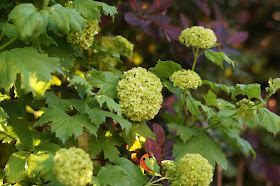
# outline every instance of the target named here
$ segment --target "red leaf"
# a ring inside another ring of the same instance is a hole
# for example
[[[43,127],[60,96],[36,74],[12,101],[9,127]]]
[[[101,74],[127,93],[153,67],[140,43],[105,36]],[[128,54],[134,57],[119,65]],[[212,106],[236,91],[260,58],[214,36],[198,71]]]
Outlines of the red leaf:
[[[142,166],[144,170],[149,171],[151,171],[148,167],[145,162],[145,158],[150,156],[147,154],[145,154],[141,157],[140,162],[140,166]]]
[[[189,28],[190,26],[190,25],[189,21],[187,17],[181,13],[180,14],[180,19],[181,23],[184,28]]]
[[[129,0],[129,3],[133,10],[136,10],[137,8],[137,0]]]
[[[162,155],[163,157],[167,157],[172,155],[172,150],[174,142],[175,141],[170,140],[166,140],[163,146],[163,150]]]
[[[146,152],[150,155],[148,156],[152,157],[152,153],[155,158],[156,158],[157,162],[160,162],[161,154],[161,150],[160,145],[153,140],[154,139],[148,138],[147,138],[145,142],[145,146]]]
[[[165,139],[165,133],[163,129],[159,124],[155,123],[153,125],[153,132],[155,133],[156,137],[156,139],[158,143],[160,146],[161,147],[163,146]]]
[[[244,42],[248,37],[248,32],[240,32],[236,33],[230,36],[229,41],[228,39],[227,44],[231,44]]]
[[[145,21],[141,20],[143,31],[144,29],[144,32],[150,35],[157,35],[157,30],[154,28],[153,24],[149,21]]]
[[[153,2],[152,9],[153,11],[157,10],[161,10],[166,9],[172,6],[173,2],[173,0],[154,0]]]
[[[130,12],[127,13],[126,12],[124,17],[126,21],[130,24],[134,26],[140,26],[141,22],[141,20],[132,13]]]
[[[208,16],[210,16],[210,12],[211,13],[207,3],[200,0],[193,0],[194,3]]]

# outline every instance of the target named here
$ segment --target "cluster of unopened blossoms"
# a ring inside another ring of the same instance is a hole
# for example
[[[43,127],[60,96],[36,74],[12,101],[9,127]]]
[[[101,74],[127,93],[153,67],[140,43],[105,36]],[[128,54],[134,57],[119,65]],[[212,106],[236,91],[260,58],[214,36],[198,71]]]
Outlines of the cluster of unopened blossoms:
[[[165,171],[166,169],[165,176],[166,178],[171,180],[172,181],[172,185],[180,185],[191,186],[195,185],[200,186],[207,186],[212,182],[213,178],[213,167],[209,164],[208,160],[199,154],[187,154],[182,158],[181,158],[178,164],[175,164],[174,161],[168,160],[163,161],[162,164]]]
[[[148,120],[153,119],[155,115],[160,111],[161,105],[163,101],[162,93],[161,92],[163,87],[159,78],[154,74],[141,67],[137,67],[125,72],[123,79],[119,81],[117,88],[119,101],[119,104],[124,114],[133,121],[137,121]]]
[[[94,36],[98,34],[98,28],[99,30],[98,21],[95,19],[89,19],[87,22],[86,26],[83,29],[81,34],[78,32],[71,32],[67,38],[67,42],[72,44],[72,46],[80,50],[88,50],[92,45],[94,40]]]
[[[63,184],[71,186],[83,186],[90,182],[92,176],[93,164],[88,154],[83,150],[79,148],[72,147],[69,149],[63,148],[57,151],[55,156],[54,159],[54,173],[56,174],[57,180]]]
[[[123,56],[128,57],[126,58],[131,59],[133,55],[133,53],[134,45],[125,38],[119,35],[119,36],[114,37],[113,39],[114,51],[118,53]]]
[[[181,90],[190,89],[196,89],[197,87],[202,85],[202,81],[200,77],[196,72],[189,70],[183,70],[185,69],[174,72],[170,77],[170,81],[175,85],[173,86],[178,86]]]
[[[252,101],[247,100],[249,99],[244,98],[243,99],[236,103],[237,108],[238,107],[237,111],[237,115],[242,119],[247,122],[248,121],[252,119],[254,116],[255,118],[256,112],[256,106],[253,106],[256,104]]]
[[[180,43],[187,46],[188,47],[190,46],[203,49],[208,49],[210,48],[216,43],[217,39],[214,32],[210,29],[206,29],[200,26],[193,26],[193,27],[185,29],[181,34],[179,38]]]

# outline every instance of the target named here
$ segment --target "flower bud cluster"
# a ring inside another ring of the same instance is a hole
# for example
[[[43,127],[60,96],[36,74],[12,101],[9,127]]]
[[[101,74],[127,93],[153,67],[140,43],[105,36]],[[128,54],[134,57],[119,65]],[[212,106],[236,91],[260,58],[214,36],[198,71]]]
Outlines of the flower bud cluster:
[[[210,48],[216,43],[217,39],[214,32],[210,29],[206,29],[200,26],[193,26],[193,27],[183,30],[180,36],[179,35],[179,40],[181,43],[182,44],[187,46],[187,47],[191,46],[193,47],[197,47],[203,49],[208,49]]]
[[[252,101],[247,100],[249,99],[244,98],[243,99],[236,103],[237,108],[238,107],[237,111],[237,115],[242,119],[247,122],[248,121],[252,119],[254,116],[255,118],[256,112],[256,106],[253,106],[256,104]]]
[[[167,177],[173,184],[171,185],[182,185],[191,186],[195,185],[200,186],[207,186],[212,182],[213,178],[213,167],[209,164],[208,160],[203,157],[199,154],[187,154],[182,158],[180,159],[178,164],[177,165],[172,161],[168,160],[162,162],[163,164],[166,175],[164,176]]]
[[[95,35],[98,34],[98,29],[99,29],[98,25],[98,21],[94,19],[89,19],[86,25],[82,31],[82,35],[78,32],[71,32],[69,36],[67,38],[67,42],[72,44],[72,46],[80,50],[88,50],[91,46],[93,44],[94,38]]]
[[[163,87],[159,78],[154,74],[141,67],[137,67],[130,70],[124,73],[124,79],[120,80],[117,87],[119,102],[119,104],[124,114],[133,121],[151,120],[160,110],[163,99],[161,92]]]
[[[71,186],[78,186],[85,185],[89,182],[91,181],[93,166],[93,164],[88,154],[83,150],[79,148],[72,147],[69,149],[63,148],[57,151],[55,156],[54,159],[54,171],[56,175],[58,181],[62,183],[63,184]]]
[[[66,8],[72,8],[73,9],[74,8],[73,1],[68,1],[65,5]]]
[[[131,59],[133,55],[133,53],[134,45],[131,43],[125,38],[119,35],[119,36],[114,37],[113,41],[114,47],[115,52],[119,53],[119,54],[124,56],[128,58],[129,59]]]
[[[173,86],[178,86],[181,90],[190,89],[197,89],[197,87],[202,85],[202,81],[200,77],[196,72],[190,70],[186,70],[185,69],[174,72],[170,77],[170,81],[175,85]]]

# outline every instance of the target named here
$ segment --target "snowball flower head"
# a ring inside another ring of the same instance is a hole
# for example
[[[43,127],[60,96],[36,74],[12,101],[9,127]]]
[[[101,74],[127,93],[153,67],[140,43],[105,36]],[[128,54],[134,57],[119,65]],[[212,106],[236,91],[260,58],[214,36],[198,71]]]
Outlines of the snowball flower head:
[[[186,70],[185,69],[174,72],[170,77],[170,81],[175,85],[173,86],[178,86],[181,90],[190,89],[196,89],[197,87],[202,85],[202,81],[200,77],[196,72],[190,70]]]
[[[88,154],[83,150],[79,148],[72,147],[69,149],[63,148],[57,151],[55,156],[54,159],[54,171],[56,175],[58,181],[62,183],[63,184],[71,186],[80,186],[85,185],[89,182],[91,181],[93,166],[93,164]]]
[[[178,172],[179,176],[176,181],[177,183],[188,186],[194,186],[192,185],[203,186],[207,186],[212,182],[213,178],[213,169],[212,165],[209,164],[208,160],[199,154],[187,154],[182,158],[181,158],[178,164]]]
[[[237,115],[242,119],[247,122],[248,121],[252,119],[256,114],[256,110],[253,110],[257,108],[258,107],[254,106],[256,104],[252,101],[247,100],[249,99],[244,98],[243,99],[236,103],[237,107],[238,107],[237,111]]]
[[[154,74],[141,67],[137,67],[130,70],[124,73],[124,79],[120,80],[117,87],[119,102],[119,104],[124,114],[133,121],[151,120],[160,110],[163,99],[161,92],[163,87],[159,78]]]
[[[86,26],[83,29],[81,34],[78,32],[71,32],[69,36],[67,38],[67,42],[72,44],[73,46],[74,47],[80,50],[88,50],[91,46],[93,44],[94,38],[95,35],[98,34],[98,30],[99,28],[98,24],[98,20],[94,19],[89,19],[87,22]]]
[[[181,35],[179,36],[179,40],[181,43],[182,44],[187,46],[187,47],[191,46],[193,47],[197,47],[203,49],[208,49],[210,48],[216,43],[217,39],[214,32],[210,29],[206,29],[200,26],[194,26],[190,28],[186,28],[186,29],[182,31]]]
[[[121,55],[122,55],[130,59],[132,58],[133,54],[134,45],[131,43],[125,38],[119,35],[119,36],[114,37],[113,42],[114,46],[114,50]]]

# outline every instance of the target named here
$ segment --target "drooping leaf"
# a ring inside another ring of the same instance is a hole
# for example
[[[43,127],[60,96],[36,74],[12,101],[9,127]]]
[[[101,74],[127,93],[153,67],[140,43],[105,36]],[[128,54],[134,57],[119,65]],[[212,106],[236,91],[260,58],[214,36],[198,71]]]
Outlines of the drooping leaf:
[[[153,72],[155,74],[160,78],[168,78],[176,71],[181,70],[181,65],[178,64],[172,61],[164,61],[158,60],[158,61],[155,67],[149,69],[149,71]]]
[[[98,19],[96,20],[100,21],[101,14],[99,9],[95,2],[90,0],[75,0],[74,2],[73,0],[73,5],[76,10],[84,17],[87,19]]]
[[[188,96],[187,95],[186,101],[186,105],[188,110],[195,116],[200,120],[201,118],[201,114],[199,108],[198,108],[201,103],[198,101]]]
[[[133,144],[135,140],[137,135],[139,135],[145,138],[150,138],[154,140],[156,140],[156,136],[155,135],[147,125],[146,122],[142,121],[143,122],[133,122],[131,130],[123,135],[124,139],[129,146],[133,145]]]
[[[102,72],[95,69],[92,69],[87,75],[86,80],[93,86],[91,87],[100,88],[100,89],[98,92],[99,95],[105,95],[108,97],[113,98],[113,99],[117,97],[117,92],[116,88],[118,84],[119,81],[115,75],[111,72]]]
[[[259,108],[258,111],[258,116],[260,121],[259,125],[263,127],[269,132],[273,133],[275,136],[280,130],[280,116],[279,116],[274,113],[270,111],[266,108]]]
[[[144,175],[140,167],[136,165],[127,159],[122,157],[117,160],[116,165],[122,167],[126,174],[129,175],[129,179],[130,185],[138,186],[143,185],[144,185],[148,182],[148,178]]]
[[[145,149],[147,153],[148,153],[151,158],[152,156],[152,155],[156,158],[157,162],[160,162],[161,154],[161,148],[159,144],[157,142],[150,138],[147,138],[145,142]]]
[[[211,50],[205,50],[204,53],[207,59],[208,59],[214,63],[218,65],[223,69],[224,69],[222,62],[225,61],[229,64],[233,66],[234,68],[234,63],[231,59],[227,57],[225,53],[221,52],[215,52]]]
[[[13,86],[16,80],[16,77],[19,72],[22,76],[22,86],[27,92],[31,91],[40,94],[40,95],[44,93],[46,84],[52,79],[51,73],[55,72],[57,70],[59,63],[59,59],[54,57],[47,57],[46,55],[38,53],[37,50],[31,47],[24,48],[18,48],[7,51],[0,53],[0,69],[1,73],[0,78],[0,87],[3,87],[6,91]]]
[[[167,124],[167,125],[170,131],[171,130],[176,130],[177,128],[177,135],[181,137],[180,138],[184,143],[188,141],[189,139],[193,137],[197,137],[199,133],[192,129],[182,125],[179,125],[175,123],[171,123]]]
[[[107,16],[110,15],[110,18],[111,16],[114,22],[115,13],[116,14],[118,14],[116,7],[107,5],[106,3],[95,1],[92,2],[95,3],[103,13],[103,14]]]
[[[99,109],[101,108],[95,107],[91,109],[87,104],[85,107],[85,114],[86,112],[93,123],[94,123],[97,128],[99,128],[100,124],[104,123],[106,121],[106,117],[109,117],[113,119],[113,122],[117,124],[118,122],[121,126],[123,130],[124,128],[126,132],[129,132],[131,128],[132,124],[127,120],[113,113],[106,111]]]
[[[179,87],[175,87],[170,81],[164,80],[163,79],[162,83],[164,86],[165,87],[172,93],[175,93],[178,97],[181,93],[181,89],[180,91]]]
[[[226,128],[222,128],[224,129],[222,131],[233,141],[234,141],[235,144],[238,145],[239,149],[241,149],[245,155],[249,155],[250,152],[252,154],[254,159],[255,159],[256,155],[256,153],[252,147],[249,142],[239,136],[239,135],[232,131]]]
[[[26,165],[27,159],[29,155],[29,152],[21,151],[17,152],[16,152],[11,155],[7,164],[6,165],[5,170],[6,168],[6,175],[9,182],[14,183],[19,182],[25,179],[28,175],[28,173],[26,169]]]
[[[231,96],[234,97],[240,94],[245,95],[247,96],[249,100],[253,98],[261,99],[260,95],[261,91],[260,84],[254,83],[256,84],[246,84],[248,85],[241,84],[237,84],[235,87],[235,91],[233,95]]]
[[[126,174],[125,170],[121,167],[120,166],[106,165],[107,166],[103,166],[98,173],[97,177],[101,186],[113,185],[118,186],[128,186],[130,185],[129,180],[129,175]]]
[[[53,159],[53,155],[49,154],[42,154],[34,155],[36,154],[32,154],[28,157],[27,161],[28,169],[29,170],[32,177],[38,177],[42,178],[46,181],[52,181],[56,180],[56,176],[53,171],[54,163]]]
[[[8,17],[9,17],[9,20],[12,20],[15,26],[17,31],[22,39],[33,38],[35,38],[39,36],[42,32],[46,30],[48,24],[48,20],[49,12],[45,10],[43,10],[37,11],[36,7],[33,4],[29,3],[24,3],[17,5],[11,12]]]
[[[1,132],[0,133],[0,139],[2,142],[3,143],[9,143],[14,140],[18,139],[18,138],[14,130],[13,131],[13,127],[7,126],[9,127],[5,127],[7,128]]]
[[[66,33],[69,34],[69,32],[77,32],[82,33],[82,30],[85,26],[87,21],[74,9],[63,7],[63,6],[59,4],[54,4],[49,10],[50,14],[49,23],[49,29],[53,31],[53,32],[57,34],[59,30]]]
[[[162,147],[165,141],[165,134],[164,130],[159,124],[155,123],[153,125],[153,132],[155,133],[156,137],[156,139],[159,145]]]
[[[51,126],[51,131],[56,134],[56,138],[57,136],[64,144],[73,134],[76,138],[81,135],[82,135],[83,131],[83,126],[84,126],[89,130],[91,134],[97,135],[96,133],[98,129],[95,125],[91,123],[89,119],[84,115],[78,115],[70,116],[63,111],[59,109],[55,108],[45,108],[44,110],[45,112],[40,118],[37,122],[35,122],[34,126],[46,124],[45,123],[53,122],[49,125]]]
[[[99,105],[101,109],[103,105],[105,102],[107,106],[111,113],[112,112],[116,112],[118,116],[121,116],[122,115],[122,111],[119,105],[119,104],[116,103],[113,99],[108,97],[104,95],[98,95],[95,97],[97,101],[99,104]]]
[[[229,86],[222,84],[220,84],[208,81],[209,80],[203,80],[202,83],[205,84],[209,85],[211,89],[215,91],[217,93],[219,93],[219,90],[221,90],[225,92],[229,95],[230,93],[234,92],[235,88],[233,86]]]
[[[98,155],[102,149],[104,153],[104,157],[109,159],[109,161],[114,162],[119,159],[120,153],[120,152],[116,146],[118,145],[116,143],[118,139],[116,139],[113,137],[112,136],[98,135],[98,138],[92,136],[89,141],[89,151],[92,157]]]
[[[203,134],[198,135],[200,136],[194,137],[193,137],[185,143],[184,143],[180,140],[176,140],[176,141],[173,147],[173,155],[177,160],[177,158],[181,158],[187,153],[197,153],[201,155],[208,160],[210,164],[214,167],[215,167],[215,163],[219,164],[223,169],[227,169],[227,163],[226,156],[219,145],[217,143],[207,136]]]

